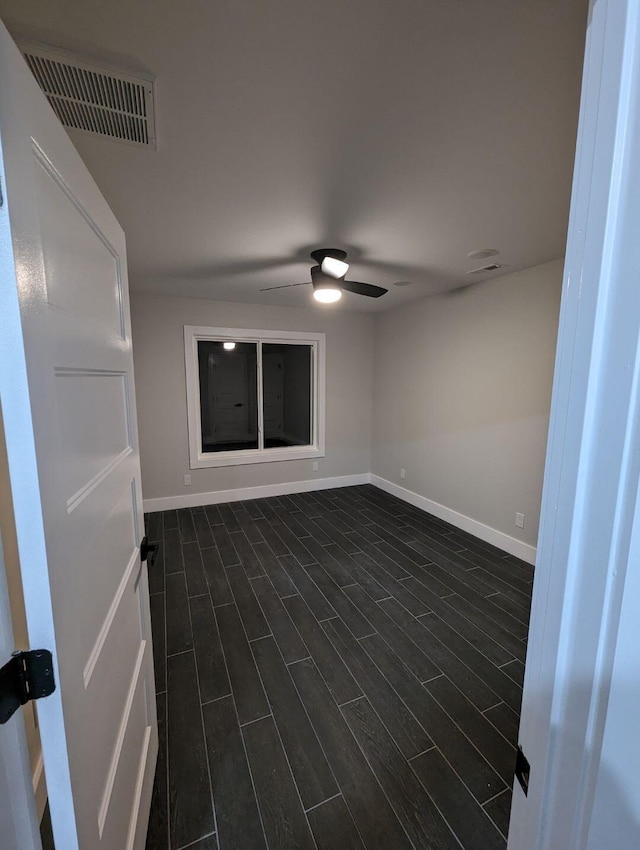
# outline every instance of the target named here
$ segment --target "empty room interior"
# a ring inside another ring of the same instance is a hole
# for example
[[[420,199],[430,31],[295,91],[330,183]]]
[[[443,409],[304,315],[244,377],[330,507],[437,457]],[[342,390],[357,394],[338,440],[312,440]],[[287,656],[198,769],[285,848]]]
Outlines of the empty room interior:
[[[517,744],[577,129],[587,10],[584,0],[463,3],[362,0],[243,2],[0,0],[0,16],[125,233],[134,371],[159,743],[146,850],[224,850],[454,848],[497,850],[507,846]],[[24,631],[6,459],[0,454],[2,533],[17,630]],[[45,848],[53,847],[35,710],[25,720]],[[99,431],[116,447],[121,424],[116,413]]]

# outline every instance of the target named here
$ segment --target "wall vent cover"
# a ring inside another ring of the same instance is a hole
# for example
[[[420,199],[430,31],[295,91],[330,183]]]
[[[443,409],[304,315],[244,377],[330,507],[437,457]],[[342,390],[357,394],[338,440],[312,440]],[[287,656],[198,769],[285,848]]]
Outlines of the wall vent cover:
[[[137,146],[156,148],[153,80],[120,71],[115,71],[89,59],[54,48],[23,42],[21,49],[29,67],[61,122],[67,127]]]
[[[466,272],[467,275],[476,274],[481,274],[496,270],[502,268],[502,264],[493,263],[488,265],[478,268]]]

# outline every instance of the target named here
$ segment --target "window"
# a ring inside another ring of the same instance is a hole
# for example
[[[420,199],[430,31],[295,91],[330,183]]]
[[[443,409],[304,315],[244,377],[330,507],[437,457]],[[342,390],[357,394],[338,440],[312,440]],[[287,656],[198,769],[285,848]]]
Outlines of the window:
[[[185,326],[185,350],[190,458],[190,468],[198,468],[324,456],[324,335],[288,332]]]

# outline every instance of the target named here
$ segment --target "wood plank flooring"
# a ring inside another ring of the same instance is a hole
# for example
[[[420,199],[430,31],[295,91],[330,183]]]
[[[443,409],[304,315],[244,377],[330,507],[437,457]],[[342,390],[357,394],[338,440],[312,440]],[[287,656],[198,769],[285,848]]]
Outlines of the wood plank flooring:
[[[503,850],[506,844],[533,567],[371,486],[361,486],[151,514],[146,517],[148,538],[161,546],[149,576],[158,701],[160,750],[146,850],[400,850],[404,848]]]

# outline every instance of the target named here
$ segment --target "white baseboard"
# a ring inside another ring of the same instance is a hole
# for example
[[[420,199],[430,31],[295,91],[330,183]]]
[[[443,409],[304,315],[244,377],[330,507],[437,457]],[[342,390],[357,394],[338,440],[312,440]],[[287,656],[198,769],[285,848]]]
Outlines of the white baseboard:
[[[535,564],[536,548],[467,516],[371,473],[358,474],[225,490],[148,499],[143,502],[145,513],[223,503],[357,485],[370,483],[426,512],[435,516],[531,564]]]
[[[370,480],[371,484],[451,524],[500,549],[521,559],[530,564],[535,564],[536,548],[467,516],[376,475],[371,473]]]
[[[145,513],[176,509],[211,504],[215,504],[284,495],[370,483],[371,477],[369,473],[351,475],[291,482],[201,493],[190,493],[184,495],[145,499],[143,503]]]

